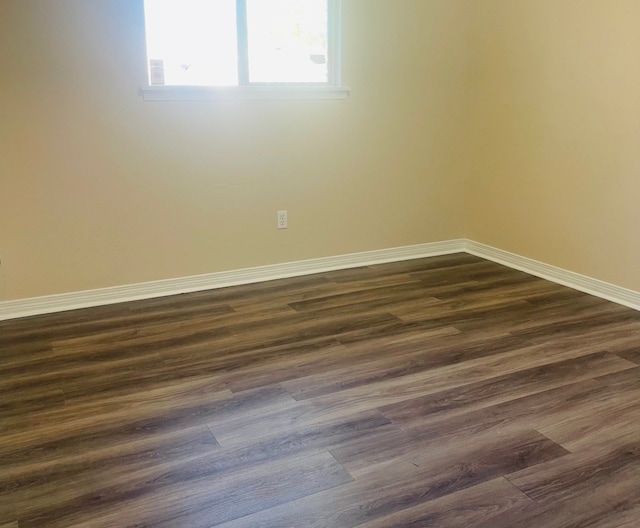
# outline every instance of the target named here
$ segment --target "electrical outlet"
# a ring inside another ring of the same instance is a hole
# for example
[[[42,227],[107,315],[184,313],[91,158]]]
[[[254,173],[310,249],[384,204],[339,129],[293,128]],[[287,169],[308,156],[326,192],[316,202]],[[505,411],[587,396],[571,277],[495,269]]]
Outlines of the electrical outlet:
[[[288,227],[288,214],[287,210],[279,210],[281,211],[277,211],[277,228],[280,229],[287,229]]]

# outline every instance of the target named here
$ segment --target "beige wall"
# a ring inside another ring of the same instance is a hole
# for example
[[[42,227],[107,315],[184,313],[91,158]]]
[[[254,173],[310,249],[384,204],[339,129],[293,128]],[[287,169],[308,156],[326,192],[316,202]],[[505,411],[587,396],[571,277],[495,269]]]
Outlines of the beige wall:
[[[640,291],[640,30],[640,0],[478,0],[470,4],[474,26],[471,46],[475,53],[470,85],[472,142],[469,151],[470,174],[467,189],[467,237],[493,246],[632,289]]]
[[[276,102],[144,103],[136,94],[145,77],[141,2],[137,0],[1,0],[0,15],[0,301],[168,278],[464,237],[640,291],[640,247],[636,235],[640,220],[640,63],[639,0],[344,0],[344,80],[354,90],[348,101]],[[275,210],[289,209],[290,230],[275,230]]]
[[[460,109],[465,97],[463,77],[469,71],[465,0],[344,0],[344,81],[354,91],[347,101],[144,103],[136,93],[146,78],[141,0],[1,0],[0,13],[0,301],[38,296],[457,238],[463,236],[463,176],[457,161],[458,137],[464,125]],[[275,230],[275,214],[277,209],[289,209],[289,231]]]

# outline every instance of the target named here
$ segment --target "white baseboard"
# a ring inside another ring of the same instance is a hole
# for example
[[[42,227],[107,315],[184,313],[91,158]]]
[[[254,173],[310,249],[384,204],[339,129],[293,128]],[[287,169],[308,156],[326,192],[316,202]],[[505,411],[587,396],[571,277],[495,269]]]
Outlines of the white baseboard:
[[[61,294],[42,297],[0,302],[0,321],[36,315],[151,298],[306,275],[330,271],[462,252],[466,252],[507,266],[640,311],[640,292],[627,289],[473,241],[462,239],[454,240],[388,249],[236,270],[101,289]]]
[[[115,287],[25,299],[0,302],[0,321],[36,315],[151,298],[279,279],[350,268],[461,252],[465,250],[465,239],[453,240],[330,257],[229,271]]]
[[[574,289],[635,309],[640,311],[640,292],[624,288],[557,267],[473,241],[467,240],[465,244],[465,251],[476,256],[502,264]]]

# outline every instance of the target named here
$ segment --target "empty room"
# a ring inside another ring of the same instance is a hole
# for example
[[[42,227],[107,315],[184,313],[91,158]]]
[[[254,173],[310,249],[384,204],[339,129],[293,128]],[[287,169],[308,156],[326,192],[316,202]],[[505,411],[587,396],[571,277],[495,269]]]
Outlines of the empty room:
[[[158,528],[639,527],[640,523],[640,242],[640,0],[0,0],[0,528]]]

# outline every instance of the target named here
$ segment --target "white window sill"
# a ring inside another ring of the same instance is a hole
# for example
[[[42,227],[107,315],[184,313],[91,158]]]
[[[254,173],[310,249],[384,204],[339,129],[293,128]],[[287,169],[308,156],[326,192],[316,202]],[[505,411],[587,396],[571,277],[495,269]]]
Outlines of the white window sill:
[[[183,86],[150,86],[140,89],[140,94],[145,101],[204,101],[227,100],[311,100],[346,99],[350,92],[350,88],[331,86],[270,86],[217,87]]]

